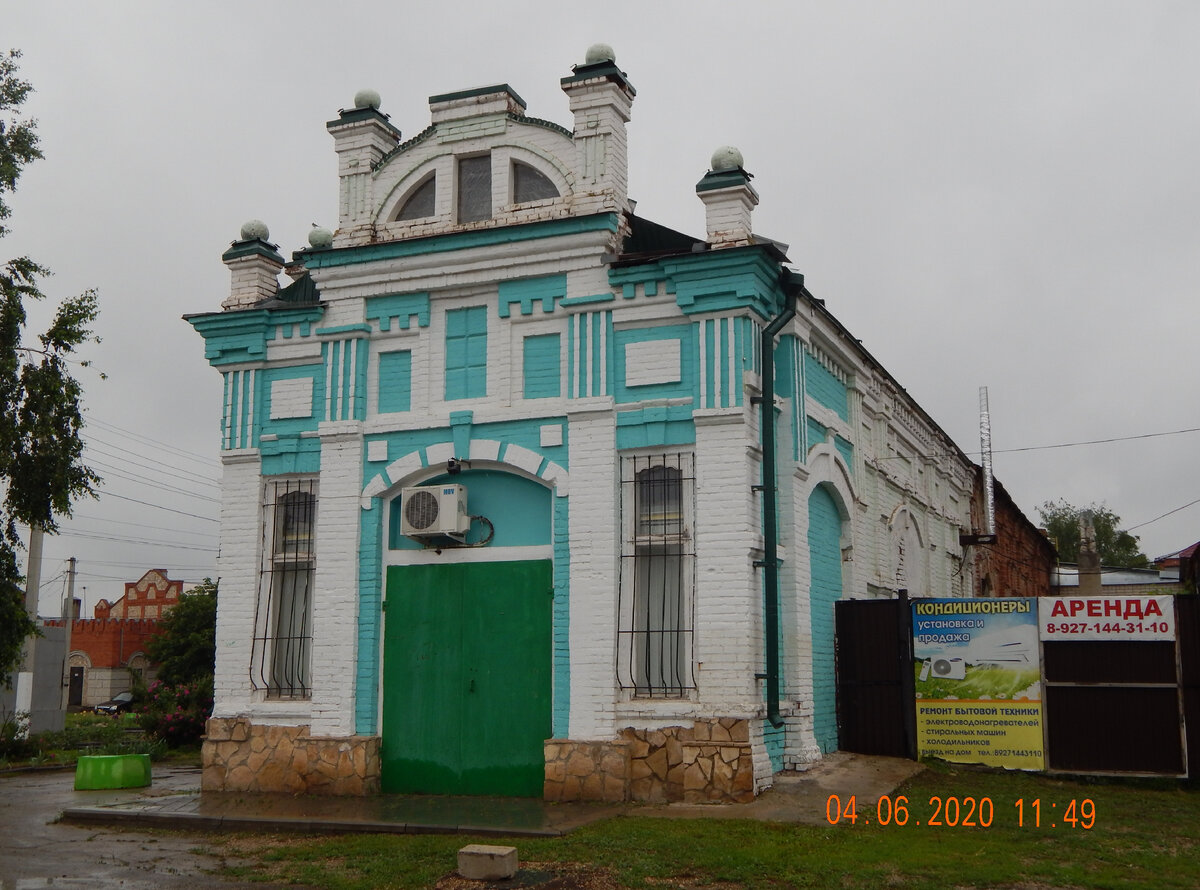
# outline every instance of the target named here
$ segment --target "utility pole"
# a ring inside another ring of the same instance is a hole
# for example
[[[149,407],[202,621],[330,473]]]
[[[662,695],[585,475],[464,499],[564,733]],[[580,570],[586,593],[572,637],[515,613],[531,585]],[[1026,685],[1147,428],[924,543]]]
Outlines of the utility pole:
[[[65,712],[69,706],[70,684],[70,666],[71,638],[75,614],[74,605],[74,589],[77,561],[75,557],[70,557],[68,566],[65,602],[63,606],[63,615],[65,631],[64,644],[62,686],[62,708]]]
[[[38,622],[38,604],[44,532],[38,525],[31,525],[26,574],[26,589],[25,604],[27,612],[34,623]],[[32,635],[26,640],[23,666],[17,677],[15,707],[17,713],[25,713],[30,715],[30,723],[25,726],[26,735],[31,729],[33,707],[36,640],[36,636]]]

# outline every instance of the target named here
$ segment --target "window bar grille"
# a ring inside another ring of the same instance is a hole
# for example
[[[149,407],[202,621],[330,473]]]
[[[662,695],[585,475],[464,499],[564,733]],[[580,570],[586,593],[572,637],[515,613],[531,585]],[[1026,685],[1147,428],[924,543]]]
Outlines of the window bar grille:
[[[312,595],[315,549],[315,522],[316,502],[315,483],[311,480],[286,480],[269,483],[263,509],[261,563],[255,617],[251,680],[252,688],[265,690],[269,698],[307,698],[311,692],[310,679]]]
[[[618,680],[621,687],[633,690],[635,695],[649,697],[680,697],[695,687],[693,667],[693,600],[695,559],[693,526],[695,481],[690,453],[629,457],[622,462],[621,500],[622,540],[618,642]]]

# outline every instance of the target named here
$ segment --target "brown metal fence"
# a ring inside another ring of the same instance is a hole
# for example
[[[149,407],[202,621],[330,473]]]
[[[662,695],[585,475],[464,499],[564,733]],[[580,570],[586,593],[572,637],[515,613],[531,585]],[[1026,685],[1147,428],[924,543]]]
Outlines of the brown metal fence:
[[[1048,641],[1042,643],[1043,709],[1048,769],[1079,772],[1187,775],[1190,767],[1200,776],[1200,597],[1176,596],[1176,641]],[[836,603],[838,716],[840,748],[847,751],[916,758],[916,743],[910,608],[907,598],[891,600],[851,600]]]
[[[913,685],[911,612],[907,596],[893,600],[848,600],[835,603],[839,748],[857,753],[916,758],[915,702]]]

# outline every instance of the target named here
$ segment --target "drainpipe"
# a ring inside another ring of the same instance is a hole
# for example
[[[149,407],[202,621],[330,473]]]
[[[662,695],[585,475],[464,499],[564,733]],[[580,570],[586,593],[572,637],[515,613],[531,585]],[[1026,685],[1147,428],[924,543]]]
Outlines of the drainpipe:
[[[767,718],[773,727],[780,728],[784,723],[779,711],[779,583],[777,550],[776,467],[774,392],[774,337],[795,317],[798,292],[803,289],[803,275],[786,269],[781,272],[780,281],[785,297],[784,308],[761,333],[762,393],[760,398],[763,463],[762,475],[764,550],[763,566],[766,601],[765,616],[766,652]]]

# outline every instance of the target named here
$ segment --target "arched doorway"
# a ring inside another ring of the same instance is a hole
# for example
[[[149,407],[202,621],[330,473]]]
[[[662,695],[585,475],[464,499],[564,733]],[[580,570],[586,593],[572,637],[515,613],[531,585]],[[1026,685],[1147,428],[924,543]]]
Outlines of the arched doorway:
[[[467,486],[469,513],[488,517],[495,534],[487,546],[443,549],[440,555],[399,534],[400,497],[391,502],[384,624],[381,783],[383,792],[542,796],[544,776],[544,741],[551,736],[552,615],[551,490],[538,482],[498,470],[466,470],[452,477],[454,483]],[[449,482],[451,477],[436,477],[422,484]],[[472,533],[467,542],[483,537]]]
[[[843,589],[841,547],[842,516],[835,498],[826,485],[818,485],[808,499],[808,539],[810,570],[810,606],[814,708],[813,728],[816,741],[823,754],[838,750],[834,603],[842,597]]]

